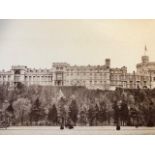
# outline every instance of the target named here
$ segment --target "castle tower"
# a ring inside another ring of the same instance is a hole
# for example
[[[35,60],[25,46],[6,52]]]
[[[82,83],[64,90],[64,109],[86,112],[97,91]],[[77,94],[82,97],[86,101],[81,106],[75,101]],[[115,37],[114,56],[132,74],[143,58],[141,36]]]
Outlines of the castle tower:
[[[111,64],[110,59],[105,59],[105,66],[108,68],[110,68]]]
[[[146,44],[144,50],[144,55],[142,57],[142,63],[145,64],[149,62],[149,56],[147,56],[147,49]]]

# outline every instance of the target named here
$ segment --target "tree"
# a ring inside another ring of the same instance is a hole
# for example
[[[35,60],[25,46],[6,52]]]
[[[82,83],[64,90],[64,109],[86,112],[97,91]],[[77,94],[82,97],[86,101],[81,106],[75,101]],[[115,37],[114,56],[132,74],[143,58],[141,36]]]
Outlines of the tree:
[[[129,122],[129,114],[128,105],[124,102],[122,102],[120,112],[120,117],[121,125],[123,125],[123,126],[128,124]]]
[[[57,124],[58,118],[57,113],[57,109],[54,103],[52,107],[52,108],[49,109],[48,118],[48,120],[54,124],[55,126]]]
[[[153,127],[154,125],[154,110],[152,102],[151,104],[150,102],[148,110],[149,112],[147,124],[148,127]]]
[[[22,126],[24,122],[27,122],[28,124],[29,116],[29,115],[31,111],[31,104],[30,100],[29,100],[26,98],[21,98],[17,99],[16,101],[14,101],[12,105],[14,112],[15,119],[16,123],[21,123]],[[11,111],[11,108],[10,109]]]
[[[107,120],[106,112],[107,114],[106,104],[103,100],[101,103],[100,101],[100,108],[98,114],[99,112],[99,121],[102,123]]]
[[[0,110],[2,107],[2,105],[6,97],[6,89],[5,85],[0,85]]]
[[[89,125],[92,126],[94,125],[94,121],[96,116],[96,112],[94,106],[93,105],[89,105],[88,113],[88,117]]]
[[[95,125],[97,126],[98,125],[99,115],[99,107],[96,103],[94,111],[95,113]]]
[[[117,104],[117,103],[116,101],[113,105],[114,115],[113,114],[114,118],[114,123],[117,124],[118,124],[119,120],[119,115],[120,113],[119,108]]]
[[[145,101],[143,104],[145,103],[145,105],[143,105],[143,113],[145,120],[145,125],[149,127],[150,127],[154,126],[155,120],[155,108],[153,102],[149,102],[148,100],[147,104]]]
[[[12,122],[14,115],[14,110],[12,106],[12,104],[11,104],[6,100],[3,104],[1,111],[1,118],[0,119],[5,121],[9,124],[12,124],[13,120]]]
[[[69,107],[69,118],[73,121],[74,125],[76,125],[78,118],[78,106],[75,99],[73,99]]]
[[[82,110],[81,112],[80,110],[80,116],[79,123],[82,125],[86,125],[87,123],[87,121],[86,112]]]
[[[41,106],[41,101],[40,103],[39,99],[38,97],[32,106],[31,112],[30,116],[32,117],[30,118],[32,123],[32,121],[35,121],[36,126],[37,125],[39,120],[42,118],[43,118],[44,114],[44,110]]]
[[[66,122],[66,113],[65,106],[66,102],[64,98],[62,96],[58,102],[58,112],[59,122],[62,129],[63,129]]]
[[[131,107],[130,110],[130,121],[131,125],[137,126],[139,123],[139,119],[137,118],[139,118],[138,114],[138,110],[137,107]]]
[[[87,105],[83,105],[85,104],[81,105],[79,115],[79,121],[80,125],[86,125],[87,123]]]

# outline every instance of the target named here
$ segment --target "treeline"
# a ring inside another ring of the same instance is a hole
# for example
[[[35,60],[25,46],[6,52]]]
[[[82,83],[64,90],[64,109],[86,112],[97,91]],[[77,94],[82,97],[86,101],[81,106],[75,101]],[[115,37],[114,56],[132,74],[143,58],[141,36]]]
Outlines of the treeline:
[[[109,125],[114,125],[118,123],[125,126],[155,126],[155,90],[143,90],[139,89],[135,90],[126,90],[118,89],[115,91],[89,90],[83,87],[65,87],[39,86],[30,86],[28,87],[21,84],[17,88],[10,90],[8,86],[4,85],[0,85],[0,120],[7,119],[11,125],[60,125],[62,117],[67,125],[68,121],[74,125],[92,126]]]

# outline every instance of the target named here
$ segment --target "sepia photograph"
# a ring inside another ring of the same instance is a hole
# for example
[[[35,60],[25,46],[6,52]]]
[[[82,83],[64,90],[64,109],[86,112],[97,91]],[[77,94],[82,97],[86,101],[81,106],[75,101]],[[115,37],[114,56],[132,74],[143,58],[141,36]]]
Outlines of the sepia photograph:
[[[155,20],[147,19],[64,19],[0,19],[0,135],[155,135]]]

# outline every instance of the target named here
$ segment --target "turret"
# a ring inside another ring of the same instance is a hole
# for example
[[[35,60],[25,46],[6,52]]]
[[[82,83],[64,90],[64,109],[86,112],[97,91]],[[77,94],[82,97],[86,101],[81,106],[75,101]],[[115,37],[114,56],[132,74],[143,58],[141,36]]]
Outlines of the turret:
[[[149,58],[146,54],[147,52],[147,48],[145,44],[144,51],[144,56],[142,56],[142,63],[145,64],[149,62]]]
[[[110,68],[111,64],[110,59],[105,59],[105,66],[108,68]]]

